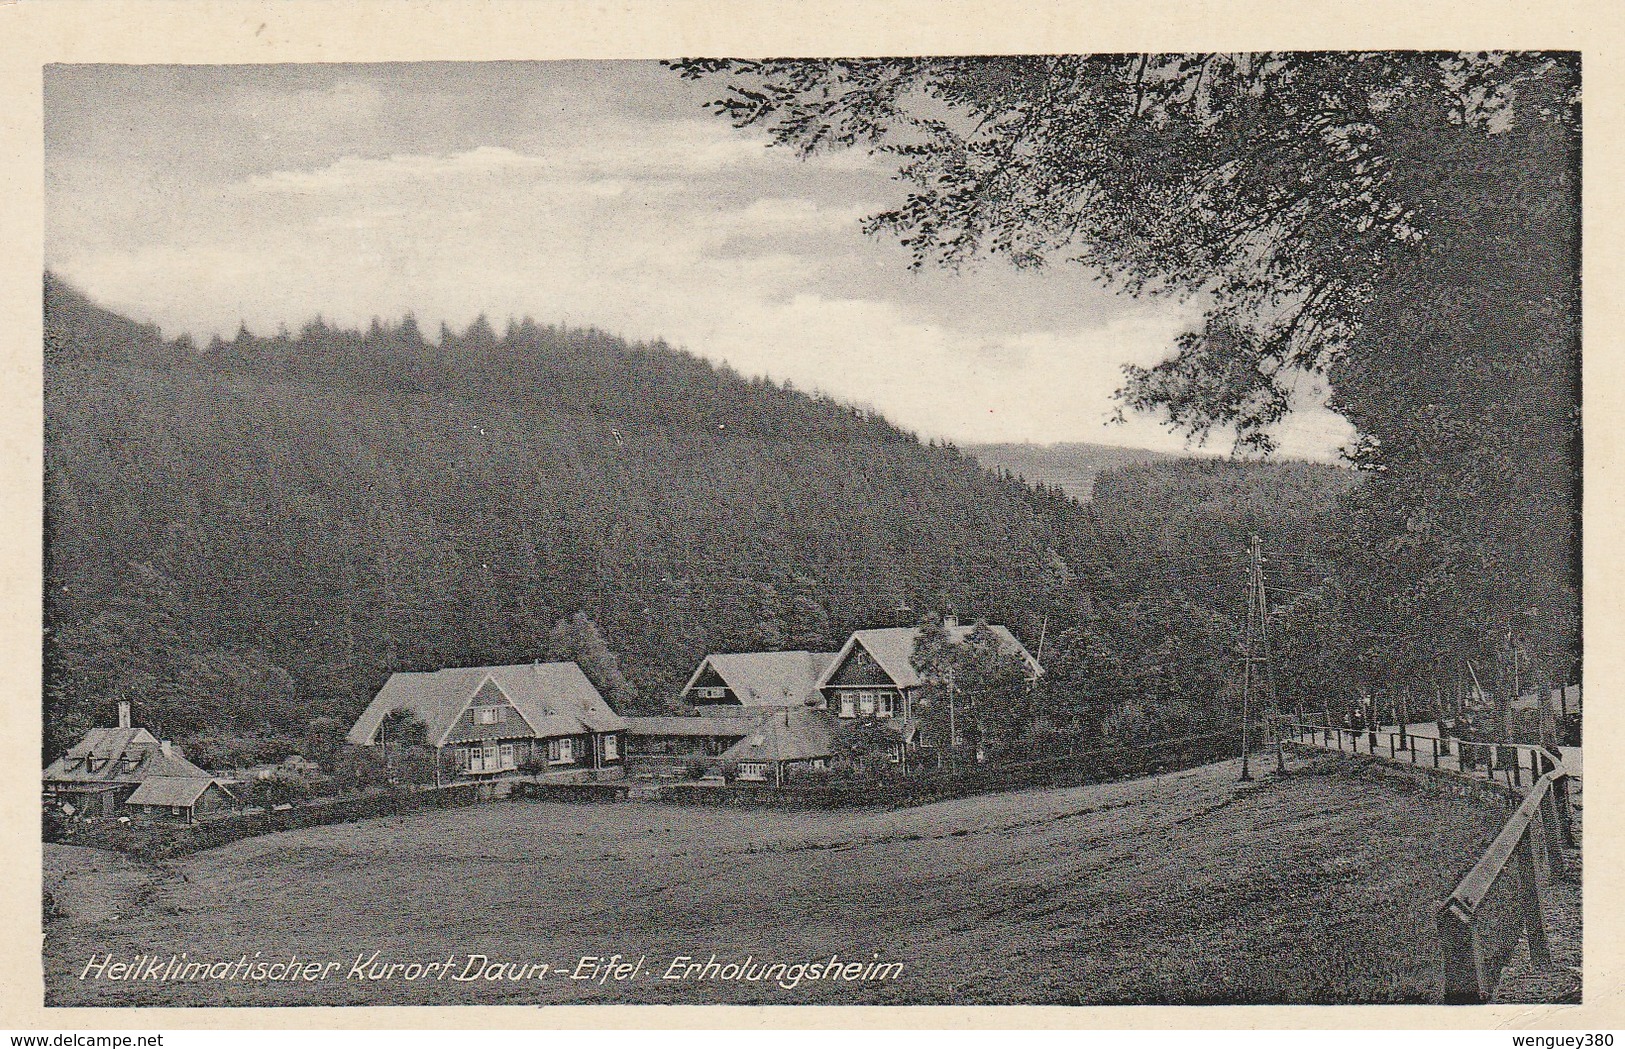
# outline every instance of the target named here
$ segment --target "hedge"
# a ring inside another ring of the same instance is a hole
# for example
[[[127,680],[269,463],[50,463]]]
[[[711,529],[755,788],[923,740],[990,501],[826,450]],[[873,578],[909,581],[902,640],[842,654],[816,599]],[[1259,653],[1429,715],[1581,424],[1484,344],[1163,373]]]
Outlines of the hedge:
[[[462,807],[481,801],[480,783],[460,783],[433,789],[388,791],[331,799],[321,799],[287,809],[236,813],[189,825],[134,819],[126,823],[108,819],[79,828],[60,839],[63,843],[119,851],[150,860],[180,856],[260,835],[301,828],[393,815],[426,807]]]
[[[1240,744],[1239,731],[1231,730],[1016,763],[987,763],[956,770],[882,780],[781,787],[737,785],[728,789],[696,784],[673,784],[659,787],[659,799],[676,803],[797,808],[832,808],[865,806],[908,807],[956,797],[1029,788],[1079,786],[1185,769],[1237,755]]]

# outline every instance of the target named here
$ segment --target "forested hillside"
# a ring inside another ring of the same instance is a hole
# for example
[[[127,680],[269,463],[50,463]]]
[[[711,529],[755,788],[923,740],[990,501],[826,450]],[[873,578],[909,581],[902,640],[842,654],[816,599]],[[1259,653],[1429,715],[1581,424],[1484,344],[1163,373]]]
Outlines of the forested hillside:
[[[1120,467],[1164,461],[1174,457],[1147,449],[1118,447],[1081,442],[1066,442],[1052,444],[1004,443],[967,446],[964,450],[986,466],[1007,471],[1033,484],[1054,487],[1079,500],[1087,500],[1091,497],[1095,480],[1102,472]]]
[[[50,738],[61,742],[110,717],[116,697],[134,699],[138,720],[174,737],[292,731],[316,714],[350,718],[393,670],[547,659],[554,624],[578,611],[595,621],[636,692],[622,706],[659,707],[706,651],[767,647],[834,648],[851,628],[889,623],[937,605],[1006,622],[1024,636],[1036,633],[1053,599],[1056,561],[1089,561],[1085,511],[1056,491],[1032,489],[850,406],[738,375],[662,345],[634,345],[599,331],[511,323],[501,335],[485,322],[427,340],[410,319],[358,333],[313,322],[301,331],[193,346],[100,309],[56,279],[46,279],[47,700]]]
[[[296,735],[315,717],[351,720],[391,671],[562,658],[578,659],[621,710],[662,708],[706,651],[836,648],[850,630],[948,611],[1009,624],[1051,671],[1003,722],[1085,739],[1185,731],[1235,712],[1247,536],[1257,532],[1272,553],[1271,583],[1311,612],[1302,622],[1325,630],[1326,560],[1340,499],[1356,475],[1330,466],[1176,459],[1104,470],[1087,505],[913,436],[862,410],[721,369],[663,345],[635,345],[598,331],[511,323],[501,336],[484,322],[427,340],[410,319],[360,333],[313,322],[300,332],[191,345],[100,309],[57,280],[46,280],[46,645],[48,749],[111,717],[117,698],[133,699],[138,721],[175,738]]]

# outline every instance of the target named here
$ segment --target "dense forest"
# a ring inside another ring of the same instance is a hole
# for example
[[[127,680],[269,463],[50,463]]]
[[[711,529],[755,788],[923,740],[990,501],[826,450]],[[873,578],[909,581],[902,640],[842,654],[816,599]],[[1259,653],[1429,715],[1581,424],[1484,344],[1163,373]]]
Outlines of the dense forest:
[[[191,344],[109,313],[50,276],[46,283],[47,688],[51,738],[59,743],[109,715],[116,697],[132,698],[142,722],[173,736],[286,732],[317,715],[352,717],[393,670],[548,659],[556,623],[579,613],[596,624],[628,679],[623,707],[660,708],[705,652],[767,647],[834,649],[851,628],[911,620],[928,604],[986,616],[1035,636],[1054,598],[1055,563],[1089,561],[1086,512],[1058,491],[1032,488],[836,401],[732,373],[660,344],[633,345],[599,331],[510,323],[500,335],[484,320],[428,340],[410,318],[361,333],[312,322],[299,332]]]
[[[349,722],[392,671],[572,657],[622,711],[663,709],[704,652],[764,648],[835,649],[850,630],[946,612],[1008,624],[1041,657],[1049,672],[1008,725],[1089,740],[1193,731],[1237,713],[1248,535],[1262,537],[1276,619],[1282,701],[1346,709],[1360,683],[1339,673],[1352,657],[1338,599],[1338,528],[1359,474],[1327,465],[1168,458],[1101,470],[1088,503],[899,430],[878,416],[831,399],[737,374],[661,344],[633,344],[596,330],[539,326],[527,320],[424,337],[411,318],[357,333],[314,321],[301,330],[193,345],[99,308],[56,278],[46,277],[46,749],[61,747],[132,698],[139,722],[176,739],[296,737],[316,718]]]

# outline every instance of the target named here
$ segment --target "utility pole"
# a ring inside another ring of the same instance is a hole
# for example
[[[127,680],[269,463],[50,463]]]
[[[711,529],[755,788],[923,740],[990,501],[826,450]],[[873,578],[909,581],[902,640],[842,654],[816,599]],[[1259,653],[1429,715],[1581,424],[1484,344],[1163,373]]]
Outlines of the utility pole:
[[[1250,728],[1255,656],[1255,604],[1258,592],[1259,538],[1253,535],[1249,547],[1248,584],[1244,633],[1244,659],[1242,697],[1243,702],[1241,740],[1242,767],[1238,782],[1249,782],[1253,780],[1250,770]]]
[[[1256,689],[1268,713],[1271,727],[1278,712],[1270,664],[1270,653],[1267,622],[1268,610],[1260,538],[1254,533],[1249,542],[1248,596],[1244,641],[1243,707],[1242,718],[1242,769],[1239,782],[1253,781],[1250,767],[1251,721]],[[1285,771],[1284,752],[1277,737],[1275,741],[1278,771]]]

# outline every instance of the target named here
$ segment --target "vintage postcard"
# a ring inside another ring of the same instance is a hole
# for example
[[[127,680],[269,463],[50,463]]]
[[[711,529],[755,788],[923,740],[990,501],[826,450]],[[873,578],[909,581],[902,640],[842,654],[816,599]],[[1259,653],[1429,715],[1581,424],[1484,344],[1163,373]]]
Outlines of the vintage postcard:
[[[8,1026],[450,1026],[899,1025],[908,1006],[955,1025],[1608,1027],[1615,942],[1583,932],[1608,883],[1608,775],[1610,589],[1585,571],[1609,537],[1582,497],[1604,495],[1609,352],[1581,289],[1610,288],[1606,166],[1614,15],[1533,17],[1507,8],[1385,33],[1258,18],[1203,37],[1197,10],[1158,27],[1112,24],[1109,10],[865,9],[651,4],[612,15],[586,4],[0,7],[23,43],[7,68],[19,242],[7,263],[20,513],[13,518],[15,897]]]

